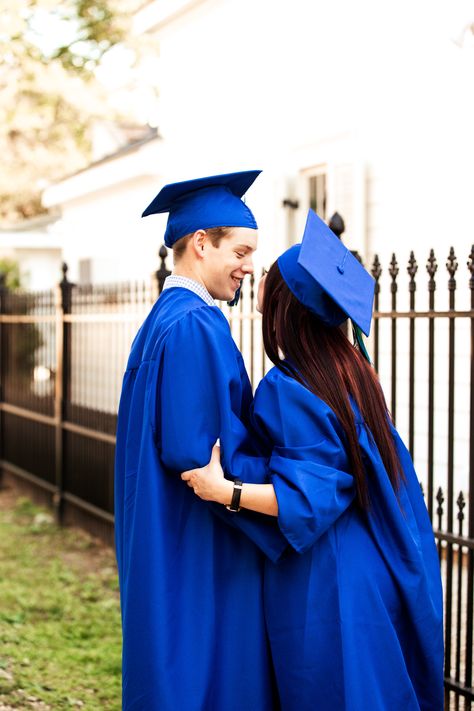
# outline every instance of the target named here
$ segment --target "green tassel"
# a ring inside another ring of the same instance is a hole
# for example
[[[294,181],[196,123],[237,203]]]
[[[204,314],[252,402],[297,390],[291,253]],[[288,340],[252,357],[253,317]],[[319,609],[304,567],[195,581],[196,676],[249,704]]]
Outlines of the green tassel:
[[[354,343],[357,344],[358,348],[367,361],[371,366],[371,360],[364,343],[361,329],[354,323],[352,321],[353,335],[354,339]]]

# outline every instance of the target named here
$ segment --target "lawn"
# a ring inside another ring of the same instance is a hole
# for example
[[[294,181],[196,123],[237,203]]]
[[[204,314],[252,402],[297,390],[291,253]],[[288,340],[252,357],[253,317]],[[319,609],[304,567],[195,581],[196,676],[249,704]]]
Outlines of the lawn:
[[[107,710],[120,709],[120,615],[117,578],[113,551],[78,529],[61,529],[56,526],[49,512],[34,505],[25,498],[18,498],[10,491],[0,491],[0,709],[74,709]]]

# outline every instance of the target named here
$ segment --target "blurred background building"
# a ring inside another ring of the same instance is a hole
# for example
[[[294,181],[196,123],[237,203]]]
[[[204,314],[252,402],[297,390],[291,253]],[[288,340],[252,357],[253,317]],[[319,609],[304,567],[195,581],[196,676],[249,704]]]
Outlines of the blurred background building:
[[[258,262],[268,264],[283,248],[300,238],[307,208],[311,206],[325,219],[337,211],[344,217],[346,243],[370,260],[376,252],[384,260],[396,249],[406,253],[415,246],[424,261],[431,246],[445,251],[449,243],[464,250],[474,234],[473,184],[474,162],[472,73],[474,58],[472,27],[474,10],[470,4],[405,0],[392,6],[367,0],[355,4],[340,0],[333,2],[256,3],[249,0],[163,0],[145,3],[134,17],[133,31],[137,37],[146,37],[152,55],[143,66],[143,80],[153,84],[159,98],[137,98],[136,113],[158,130],[110,148],[110,130],[96,132],[94,152],[101,160],[44,190],[43,203],[63,213],[53,230],[60,235],[72,278],[100,281],[141,276],[149,272],[162,236],[165,216],[140,220],[141,210],[164,183],[205,174],[258,167],[265,170],[247,197],[261,224]]]

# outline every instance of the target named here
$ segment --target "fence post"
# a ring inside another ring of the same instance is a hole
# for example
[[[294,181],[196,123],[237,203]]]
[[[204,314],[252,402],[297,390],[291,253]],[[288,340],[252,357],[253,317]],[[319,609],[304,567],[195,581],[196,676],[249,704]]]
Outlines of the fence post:
[[[155,278],[158,289],[158,296],[162,292],[165,280],[171,273],[171,271],[167,269],[166,262],[168,251],[166,247],[163,244],[160,249],[158,254],[160,258],[160,265],[159,269],[155,273]]]
[[[4,398],[4,330],[3,324],[0,320],[0,406],[3,402]],[[0,272],[0,316],[5,312],[5,296],[7,291],[6,284],[6,276],[4,272]],[[0,407],[0,461],[3,461],[4,457],[4,420],[3,411]],[[3,469],[0,465],[0,490],[2,487]]]
[[[63,427],[63,423],[67,416],[67,404],[70,400],[71,376],[70,360],[71,352],[71,324],[64,319],[64,315],[71,313],[71,303],[73,283],[69,282],[67,275],[68,268],[65,262],[62,266],[63,277],[56,290],[56,355],[57,363],[55,387],[55,419],[56,423],[55,446],[55,473],[56,491],[53,498],[58,523],[62,524],[63,516],[63,502],[65,458],[64,454],[65,446],[65,439]]]

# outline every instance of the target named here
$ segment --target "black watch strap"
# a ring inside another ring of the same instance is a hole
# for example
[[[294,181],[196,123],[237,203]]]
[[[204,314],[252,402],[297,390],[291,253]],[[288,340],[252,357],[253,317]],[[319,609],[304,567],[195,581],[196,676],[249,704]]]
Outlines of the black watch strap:
[[[240,511],[240,501],[243,482],[238,479],[234,479],[234,485],[232,499],[230,505],[226,505],[226,507],[229,511],[236,512]]]

